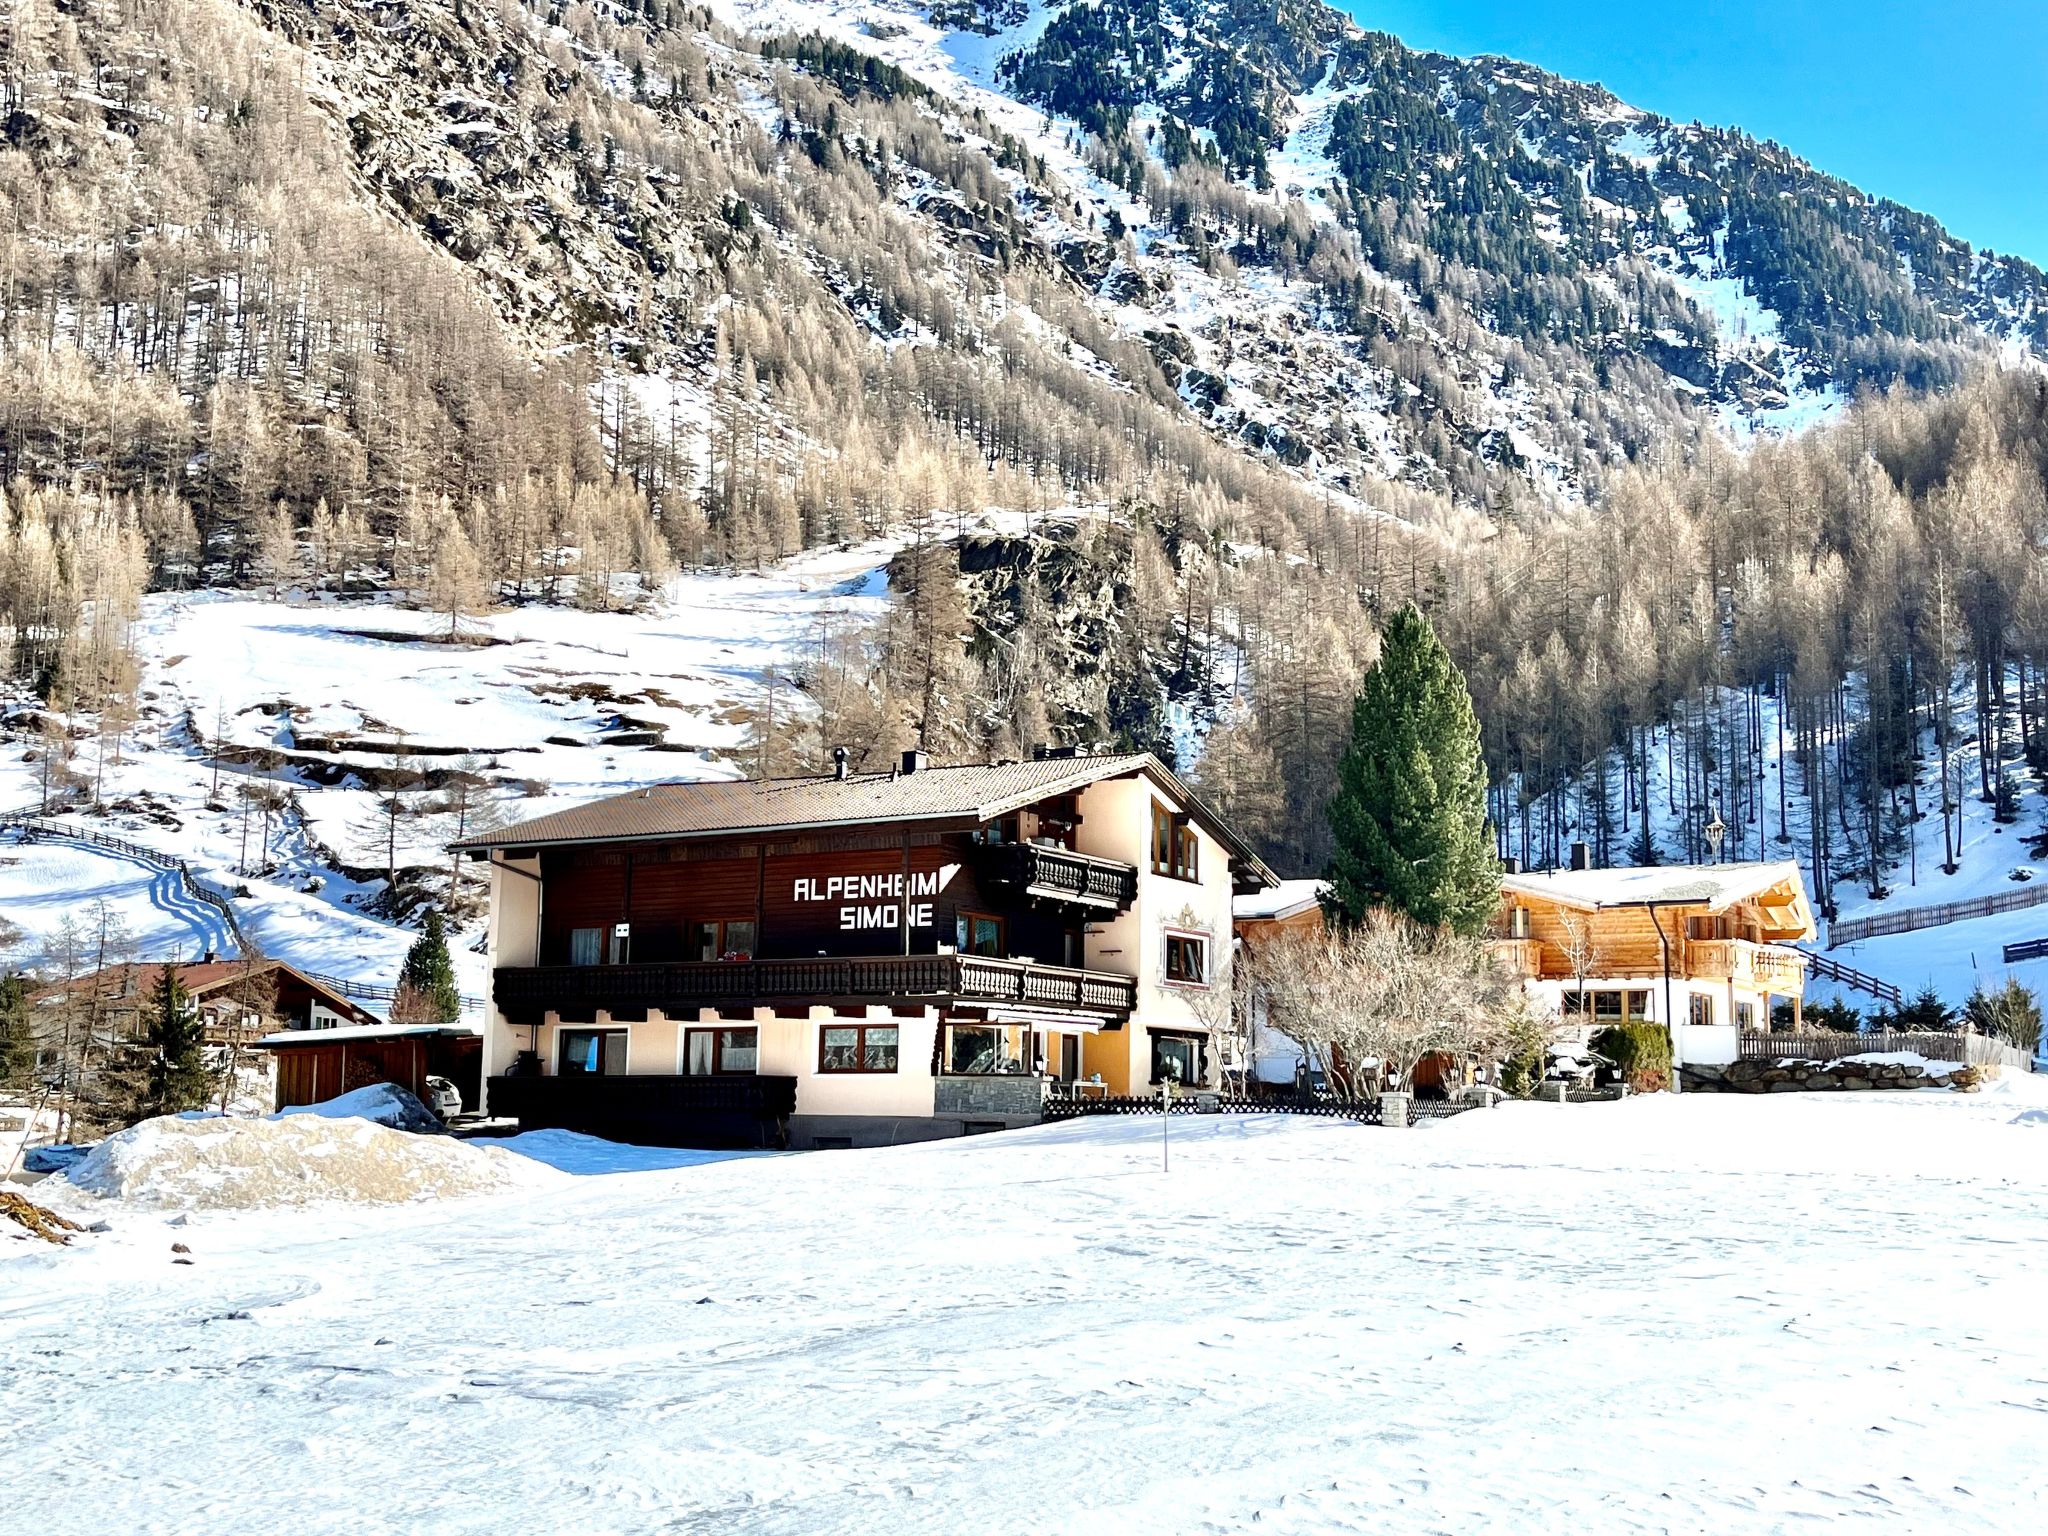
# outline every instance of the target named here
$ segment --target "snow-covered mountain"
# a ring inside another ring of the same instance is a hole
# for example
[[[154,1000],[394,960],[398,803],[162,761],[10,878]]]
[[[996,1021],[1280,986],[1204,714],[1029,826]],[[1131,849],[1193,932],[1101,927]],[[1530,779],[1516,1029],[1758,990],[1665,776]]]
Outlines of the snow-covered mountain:
[[[1537,553],[1609,516],[1602,483],[1669,446],[1805,423],[1867,384],[1941,385],[1983,360],[2032,361],[2048,343],[2048,279],[1737,132],[1671,123],[1522,64],[1418,54],[1318,3],[738,0],[528,6],[513,0],[164,0],[152,5],[0,8],[0,242],[0,482],[53,498],[0,556],[22,608],[0,616],[30,749],[47,705],[101,756],[125,837],[203,840],[215,875],[286,867],[278,909],[416,910],[381,887],[389,865],[416,899],[444,872],[424,823],[413,860],[367,847],[381,762],[434,749],[498,757],[479,777],[572,793],[680,772],[728,772],[773,706],[762,673],[821,693],[829,625],[674,665],[689,689],[646,671],[690,606],[723,614],[740,569],[806,550],[849,552],[879,584],[891,551],[994,521],[956,563],[972,746],[1113,735],[1192,757],[1216,710],[1280,677],[1301,707],[1245,727],[1279,758],[1307,823],[1381,604],[1451,589],[1499,599],[1462,655],[1512,679],[1575,677],[1599,639],[1545,640],[1615,609],[1565,600],[1551,622]],[[465,583],[513,609],[475,628],[505,643],[452,659],[410,714],[332,684],[389,618],[332,610],[448,588],[450,627]],[[240,800],[221,798],[207,745],[223,718],[240,765],[296,783],[272,857],[250,856]],[[311,598],[337,651],[286,676],[296,618],[265,619],[261,591]],[[459,729],[481,664],[506,662],[502,690],[525,710],[513,735]],[[325,967],[382,969],[399,938],[347,926]],[[138,679],[98,636],[146,585]],[[560,613],[572,601],[606,609],[626,594],[668,593],[633,617]],[[1651,719],[1696,680],[1675,664],[1640,705]],[[188,635],[234,613],[245,631],[224,653]],[[572,663],[540,630],[603,633]],[[459,523],[472,567],[428,555]],[[1660,623],[1691,599],[1676,583],[1652,593]],[[1031,538],[1076,516],[1101,538]],[[11,799],[39,795],[31,758]]]
[[[595,449],[655,498],[753,499],[739,433],[797,484],[933,422],[1035,475],[1099,482],[1118,442],[1216,481],[1268,469],[1307,491],[1399,481],[1493,508],[1528,481],[1578,497],[1651,446],[1701,429],[1798,425],[1867,384],[1942,384],[1978,359],[2048,344],[2048,279],[2028,263],[1973,250],[1930,219],[1844,184],[1741,132],[1672,123],[1526,65],[1417,53],[1315,1],[716,0],[706,9],[653,0],[524,6],[511,0],[181,0],[167,9],[88,8],[54,26],[29,7],[0,19],[23,64],[10,78],[7,140],[46,189],[65,179],[98,197],[101,245],[71,205],[44,198],[24,227],[58,328],[86,331],[113,287],[112,337],[87,339],[102,365],[179,366],[196,416],[226,354],[233,379],[273,378],[285,423],[329,419],[380,475],[384,454],[326,300],[301,324],[297,295],[367,285],[385,263],[419,270],[351,302],[374,332],[386,307],[432,292],[455,357],[416,387],[433,396],[527,392],[505,373],[511,358],[567,360],[594,406]],[[10,433],[5,469],[63,477],[63,429]],[[452,436],[487,410],[454,400]],[[343,238],[369,208],[377,233]]]

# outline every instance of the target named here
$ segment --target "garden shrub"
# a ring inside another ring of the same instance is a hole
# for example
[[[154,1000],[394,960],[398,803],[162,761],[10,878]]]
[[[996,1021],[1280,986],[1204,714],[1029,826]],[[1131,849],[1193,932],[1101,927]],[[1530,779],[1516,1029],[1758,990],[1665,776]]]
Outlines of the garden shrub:
[[[1592,1050],[1614,1062],[1621,1077],[1634,1092],[1656,1092],[1669,1088],[1672,1062],[1669,1034],[1661,1024],[1632,1021],[1602,1029],[1589,1041]]]

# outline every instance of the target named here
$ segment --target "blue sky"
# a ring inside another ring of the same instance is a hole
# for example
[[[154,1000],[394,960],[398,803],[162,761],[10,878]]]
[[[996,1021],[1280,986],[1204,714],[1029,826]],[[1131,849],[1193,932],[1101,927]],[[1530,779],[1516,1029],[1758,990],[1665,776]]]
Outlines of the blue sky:
[[[2048,263],[2048,0],[1688,0],[1335,0],[1369,28],[1394,33],[1413,46],[1458,54],[1495,53],[1521,58],[1568,77],[1599,81],[1635,105],[1677,120],[1733,125],[1784,144],[1818,166],[1867,190],[1929,212],[1966,240]]]

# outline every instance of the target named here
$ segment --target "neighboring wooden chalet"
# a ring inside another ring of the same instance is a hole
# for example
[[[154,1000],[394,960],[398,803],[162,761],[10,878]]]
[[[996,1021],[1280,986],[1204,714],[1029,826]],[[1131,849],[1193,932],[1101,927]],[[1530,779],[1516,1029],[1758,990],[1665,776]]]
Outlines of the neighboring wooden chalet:
[[[251,1044],[264,1035],[283,1029],[311,1029],[378,1024],[376,1016],[327,985],[276,959],[220,960],[209,957],[201,961],[171,963],[202,1018],[207,1045]],[[148,1033],[148,1010],[165,962],[122,963],[41,989],[31,997],[34,1003],[55,1008],[67,1003],[89,1015],[97,1035],[112,1039],[140,1038]]]
[[[657,785],[468,839],[458,847],[491,865],[490,948],[494,1005],[483,1043],[488,1112],[629,1139],[687,1144],[773,1137],[809,1147],[911,1140],[1031,1122],[1049,1092],[1149,1093],[1161,1079],[1218,1084],[1217,1032],[1227,1025],[1232,892],[1269,886],[1274,878],[1241,839],[1151,754],[1045,755],[1030,761],[940,769],[912,752],[892,771],[773,780]]]
[[[1773,1000],[1788,999],[1799,1009],[1809,959],[1790,945],[1815,938],[1816,926],[1798,865],[1785,862],[1548,871],[1505,875],[1494,946],[1540,996],[1554,1004],[1567,1024],[1591,1030],[1631,1018],[1661,1022],[1671,1028],[1676,1060],[1712,1065],[1736,1060],[1741,1032],[1769,1030]]]

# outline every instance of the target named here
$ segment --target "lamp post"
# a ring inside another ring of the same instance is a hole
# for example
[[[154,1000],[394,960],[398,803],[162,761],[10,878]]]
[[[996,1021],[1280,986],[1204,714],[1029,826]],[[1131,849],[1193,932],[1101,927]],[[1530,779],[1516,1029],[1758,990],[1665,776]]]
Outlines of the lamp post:
[[[1726,828],[1721,818],[1718,802],[1714,805],[1712,819],[1703,830],[1709,847],[1711,860],[1717,863],[1726,832]]]

